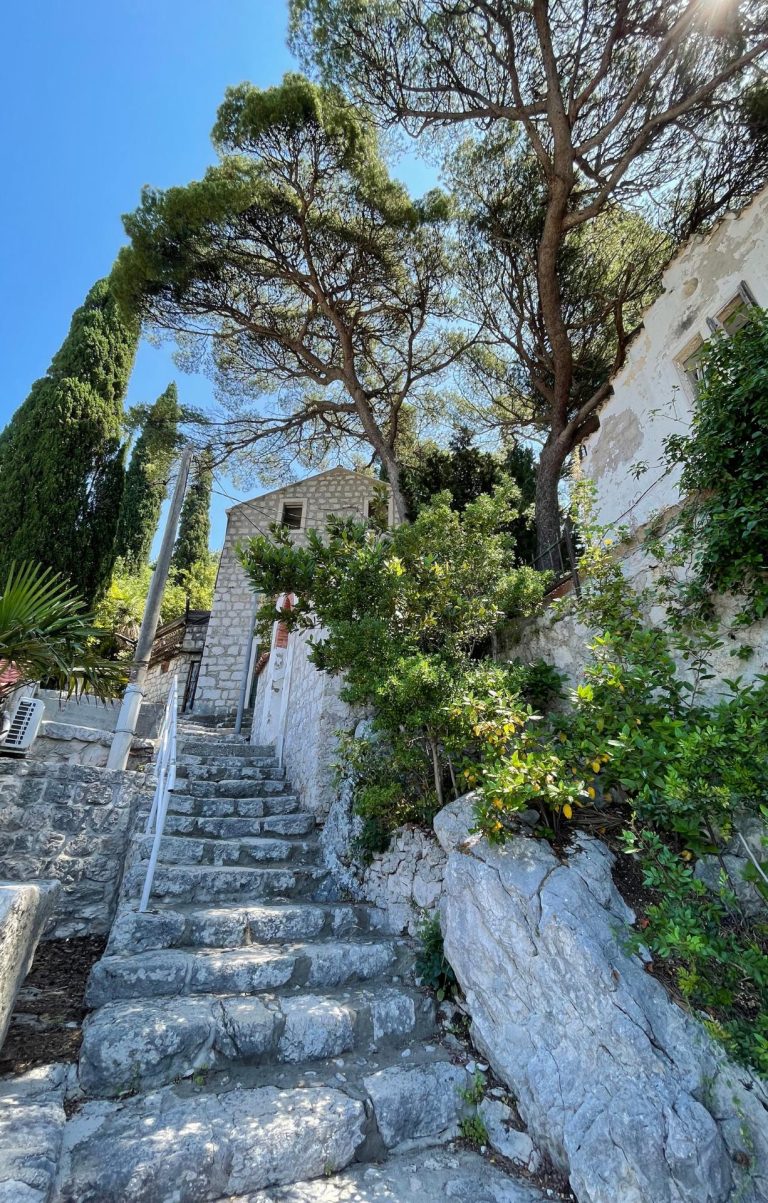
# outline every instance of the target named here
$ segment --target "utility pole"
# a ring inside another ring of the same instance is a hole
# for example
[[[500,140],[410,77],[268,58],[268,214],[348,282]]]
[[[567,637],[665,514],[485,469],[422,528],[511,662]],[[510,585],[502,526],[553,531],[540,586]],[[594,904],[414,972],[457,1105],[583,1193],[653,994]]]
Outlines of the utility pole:
[[[176,483],[158,556],[151,580],[129,680],[118,717],[107,763],[109,769],[125,769],[140,712],[152,648],[156,634],[162,598],[168,574],[188,478],[193,449],[189,444],[182,449]]]

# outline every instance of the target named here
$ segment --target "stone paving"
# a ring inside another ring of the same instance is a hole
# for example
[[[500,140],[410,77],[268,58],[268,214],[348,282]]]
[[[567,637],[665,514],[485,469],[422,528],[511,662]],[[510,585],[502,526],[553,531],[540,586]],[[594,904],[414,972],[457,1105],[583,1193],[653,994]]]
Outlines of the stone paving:
[[[320,858],[314,818],[303,810],[270,751],[185,723],[178,772],[149,912],[137,911],[151,841],[138,834],[106,954],[91,973],[79,1069],[79,1100],[64,1130],[56,1184],[48,1198],[57,1203],[185,1203],[242,1198],[272,1199],[275,1190],[274,1199],[434,1199],[450,1197],[493,1203],[535,1203],[544,1197],[532,1187],[487,1166],[476,1156],[454,1150],[429,1173],[406,1161],[409,1149],[444,1145],[457,1136],[470,1074],[437,1039],[433,999],[413,983],[413,942],[389,935],[377,908],[340,898]],[[342,1177],[345,1166],[382,1161],[383,1166],[358,1167]]]
[[[414,943],[389,934],[382,910],[342,898],[321,861],[314,818],[303,809],[270,751],[188,722],[183,727],[178,773],[149,912],[137,911],[151,841],[136,834],[107,951],[91,972],[78,1074],[57,1066],[5,1083],[0,1131],[0,1203],[170,1203],[377,1200],[413,1203],[454,1198],[473,1203],[542,1203],[541,1191],[455,1145],[471,1075],[461,1055],[439,1043],[433,999],[414,983]]]

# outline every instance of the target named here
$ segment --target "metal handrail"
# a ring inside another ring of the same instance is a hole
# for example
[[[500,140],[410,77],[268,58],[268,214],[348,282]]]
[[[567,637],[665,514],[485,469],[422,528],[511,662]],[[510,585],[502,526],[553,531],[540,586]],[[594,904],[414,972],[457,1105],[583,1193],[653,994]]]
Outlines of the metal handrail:
[[[170,791],[175,787],[176,777],[177,706],[178,698],[178,678],[175,674],[171,684],[160,731],[157,761],[157,777],[152,805],[145,828],[145,836],[151,835],[154,826],[154,837],[139,907],[140,912],[146,911],[150,896],[167,813]]]

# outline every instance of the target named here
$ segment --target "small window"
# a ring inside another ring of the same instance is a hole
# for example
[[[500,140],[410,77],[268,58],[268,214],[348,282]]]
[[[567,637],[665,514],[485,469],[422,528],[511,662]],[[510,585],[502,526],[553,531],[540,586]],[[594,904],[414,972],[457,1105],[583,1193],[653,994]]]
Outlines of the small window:
[[[281,524],[292,530],[298,530],[302,528],[303,507],[303,503],[284,503],[282,507]]]
[[[746,300],[739,295],[731,301],[717,316],[718,328],[723,329],[730,338],[748,324],[752,317],[753,306]]]
[[[691,387],[694,396],[698,395],[699,388],[704,375],[704,361],[705,343],[700,340],[693,351],[688,354],[681,362],[682,369]]]

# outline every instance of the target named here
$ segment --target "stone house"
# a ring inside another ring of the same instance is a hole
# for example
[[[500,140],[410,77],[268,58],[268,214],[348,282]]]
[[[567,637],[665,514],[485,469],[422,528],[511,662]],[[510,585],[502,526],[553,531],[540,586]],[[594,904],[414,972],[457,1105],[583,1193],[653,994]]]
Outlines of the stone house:
[[[275,490],[230,508],[194,705],[194,714],[235,715],[244,687],[246,707],[253,710],[252,741],[275,745],[278,755],[290,764],[294,782],[313,810],[327,809],[330,788],[317,765],[327,766],[337,730],[347,719],[346,708],[338,696],[338,683],[315,670],[307,659],[306,636],[292,635],[279,623],[274,624],[271,647],[257,647],[253,637],[254,596],[236,553],[237,546],[257,534],[267,534],[272,523],[285,524],[294,543],[305,546],[309,529],[323,530],[330,515],[365,518],[381,526],[392,526],[394,512],[389,488],[370,475],[338,467]]]
[[[211,611],[187,610],[185,614],[158,628],[152,649],[145,689],[145,703],[160,703],[164,705],[167,699],[171,676],[175,674],[178,678],[178,704],[180,712],[192,711],[194,704],[198,679]]]
[[[642,326],[628,350],[626,362],[614,378],[612,395],[601,411],[599,429],[582,444],[582,473],[596,482],[599,521],[604,524],[622,523],[635,532],[678,503],[679,469],[666,473],[662,460],[662,443],[669,434],[684,432],[690,422],[702,349],[707,339],[717,330],[732,334],[748,320],[751,306],[768,307],[768,188],[764,188],[741,211],[723,217],[711,232],[695,237],[681,249],[664,271],[662,293],[645,313]]]

